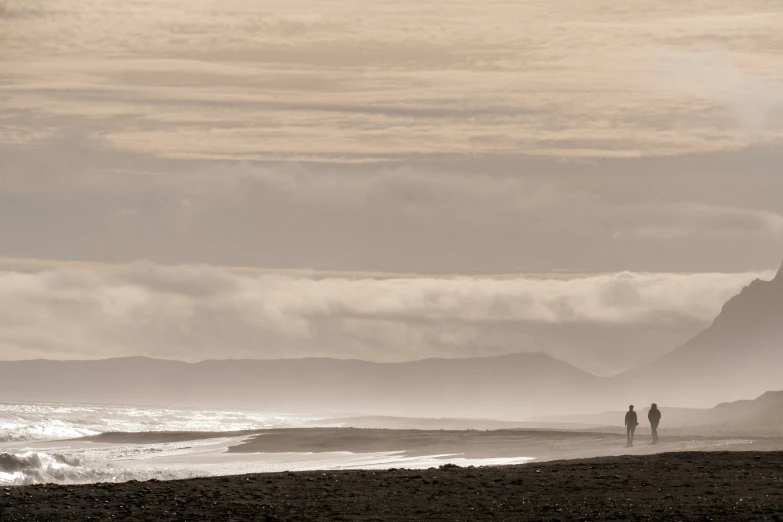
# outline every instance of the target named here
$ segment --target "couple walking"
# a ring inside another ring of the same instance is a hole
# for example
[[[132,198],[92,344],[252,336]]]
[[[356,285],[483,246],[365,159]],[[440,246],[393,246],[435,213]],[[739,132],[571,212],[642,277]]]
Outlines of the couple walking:
[[[630,405],[625,417],[625,424],[627,431],[627,447],[633,447],[634,432],[639,423],[637,418],[637,414],[634,410],[634,406]],[[648,419],[651,426],[653,444],[658,444],[658,439],[657,428],[661,418],[661,413],[656,404],[653,403],[648,414]]]

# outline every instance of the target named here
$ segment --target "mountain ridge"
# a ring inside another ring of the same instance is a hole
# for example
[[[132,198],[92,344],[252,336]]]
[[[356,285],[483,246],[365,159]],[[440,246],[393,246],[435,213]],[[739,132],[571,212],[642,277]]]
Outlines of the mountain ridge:
[[[766,391],[783,388],[783,373],[777,369],[783,366],[783,264],[772,280],[756,279],[727,301],[710,326],[680,346],[651,362],[616,376],[617,386],[627,388],[646,402],[670,402],[688,406],[706,407],[710,404],[731,401],[739,397],[756,396]],[[697,391],[700,397],[694,399],[690,390]]]
[[[177,359],[162,358],[144,355],[137,355],[99,358],[93,359],[46,359],[42,358],[28,359],[18,359],[0,360],[0,364],[5,363],[40,362],[85,362],[118,361],[157,361],[195,365],[207,363],[215,363],[240,361],[265,361],[269,362],[280,361],[329,361],[352,362],[383,365],[395,365],[427,362],[432,361],[448,361],[483,360],[524,357],[531,357],[538,356],[565,364],[587,374],[595,375],[589,372],[550,354],[543,352],[516,352],[504,354],[472,357],[431,357],[401,361],[373,361],[354,358],[322,357],[310,356],[312,357],[288,358],[283,357],[275,358],[235,358],[217,359],[213,358],[194,361],[189,361]]]
[[[572,408],[569,397],[578,395],[580,406],[586,406],[589,398],[599,400],[601,379],[548,355],[535,353],[471,359],[431,359],[402,363],[376,363],[364,361],[330,359],[216,360],[193,363],[137,357],[84,361],[21,361],[0,363],[0,400],[18,401],[132,404],[209,408],[239,408],[296,413],[349,412],[394,415],[413,415],[472,416],[514,420],[552,409],[563,412]]]

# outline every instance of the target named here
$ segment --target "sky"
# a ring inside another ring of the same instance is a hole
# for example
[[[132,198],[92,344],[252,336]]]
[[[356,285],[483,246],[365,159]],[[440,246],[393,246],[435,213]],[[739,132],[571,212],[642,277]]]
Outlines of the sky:
[[[663,352],[707,326],[726,299],[755,277],[770,277],[783,258],[783,35],[783,4],[776,0],[613,1],[313,0],[0,0],[0,310],[0,358],[86,358],[135,354],[178,358],[328,356],[398,361],[431,356],[473,356],[543,349],[598,373],[612,373]]]

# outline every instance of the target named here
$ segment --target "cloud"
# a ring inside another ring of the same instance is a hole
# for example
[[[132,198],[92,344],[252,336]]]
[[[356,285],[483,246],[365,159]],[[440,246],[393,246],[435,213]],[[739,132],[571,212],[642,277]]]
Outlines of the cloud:
[[[112,147],[92,134],[74,133],[26,147],[0,147],[4,162],[0,175],[0,239],[6,256],[123,263],[142,258],[165,264],[199,263],[225,266],[447,274],[546,272],[561,268],[571,271],[742,271],[777,264],[780,254],[783,202],[772,196],[783,189],[783,179],[771,168],[781,155],[730,155],[664,162],[650,160],[606,161],[596,165],[539,160],[487,163],[481,161],[358,165],[175,161]],[[742,190],[735,190],[737,169],[743,169]],[[750,265],[746,252],[754,252]]]
[[[669,50],[664,54],[668,72],[667,77],[672,79],[671,83],[707,100],[716,101],[731,112],[739,126],[738,131],[746,135],[749,143],[769,138],[768,130],[778,128],[778,121],[783,114],[783,66],[755,72],[737,65],[737,61],[727,49],[696,52]]]
[[[38,6],[33,17],[15,7],[0,17],[4,56],[2,90],[15,130],[0,139],[34,140],[42,130],[64,130],[76,124],[105,132],[111,142],[124,148],[171,158],[283,161],[356,162],[436,158],[544,156],[562,158],[638,157],[736,149],[758,142],[779,142],[781,129],[778,119],[769,116],[760,127],[759,120],[775,103],[783,75],[775,59],[781,50],[777,33],[783,17],[779,3],[717,0],[698,12],[673,0],[634,5],[633,10],[571,0],[541,2],[505,0],[486,4],[478,14],[473,0],[453,0],[445,10],[439,1],[378,0],[357,10],[353,0],[313,1],[268,0],[262,9],[250,0],[194,0],[188,3],[105,0],[61,0]],[[703,49],[722,48],[740,73],[706,64]],[[677,55],[665,69],[662,75],[660,56]],[[736,109],[740,119],[726,116],[725,102]],[[692,79],[683,86],[671,76]]]
[[[242,273],[206,266],[162,266],[140,261],[129,265],[82,268],[62,267],[30,272],[0,270],[0,357],[94,358],[127,355],[141,355],[198,360],[209,358],[331,356],[388,361],[440,356],[485,355],[543,349],[536,337],[541,327],[592,325],[596,327],[669,329],[688,325],[689,330],[706,326],[727,299],[756,276],[770,277],[771,273],[719,274],[652,274],[620,273],[565,279],[517,278],[418,278],[310,277]],[[559,346],[578,343],[575,338]]]
[[[783,214],[761,209],[730,207],[691,202],[658,206],[642,206],[636,207],[637,212],[636,219],[629,223],[625,229],[617,232],[618,236],[626,234],[659,238],[717,237],[730,238],[745,238],[756,235],[772,239],[783,238]]]

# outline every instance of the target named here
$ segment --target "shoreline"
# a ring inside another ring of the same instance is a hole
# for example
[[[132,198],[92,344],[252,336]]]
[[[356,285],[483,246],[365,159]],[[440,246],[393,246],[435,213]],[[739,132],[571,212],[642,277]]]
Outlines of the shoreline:
[[[290,472],[109,484],[16,486],[1,489],[0,496],[0,517],[4,522],[108,520],[218,521],[239,520],[289,521],[310,520],[558,520],[613,519],[638,520],[783,520],[783,452],[718,452],[681,452],[639,456],[602,457],[507,466],[475,467],[444,466],[422,470],[391,469],[384,471],[363,470]]]
[[[701,432],[690,433],[677,430],[672,434],[663,434],[659,445],[652,445],[650,434],[637,433],[635,446],[631,448],[625,447],[625,433],[615,429],[591,430],[502,429],[498,430],[433,430],[337,427],[315,428],[282,428],[225,432],[111,432],[70,440],[77,443],[148,445],[230,438],[235,441],[226,447],[225,454],[234,456],[259,454],[382,453],[400,453],[410,457],[437,455],[456,455],[469,459],[495,459],[529,457],[539,462],[557,460],[683,451],[783,451],[783,437],[766,437],[751,433],[712,434]]]
[[[410,430],[347,428],[281,428],[277,429],[208,432],[200,431],[113,432],[67,440],[0,444],[0,486],[49,483],[72,484],[158,479],[169,480],[289,471],[334,470],[380,470],[396,467],[423,469],[449,464],[461,466],[483,466],[519,464],[536,465],[544,462],[602,457],[638,456],[672,452],[783,451],[783,438],[737,437],[690,435],[662,435],[660,444],[652,446],[649,435],[639,435],[633,448],[625,448],[625,435],[617,432],[525,429],[490,430]]]

